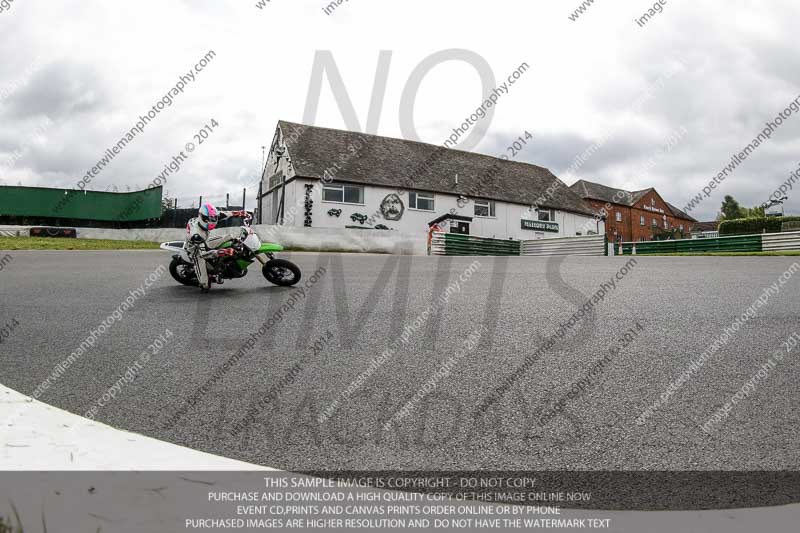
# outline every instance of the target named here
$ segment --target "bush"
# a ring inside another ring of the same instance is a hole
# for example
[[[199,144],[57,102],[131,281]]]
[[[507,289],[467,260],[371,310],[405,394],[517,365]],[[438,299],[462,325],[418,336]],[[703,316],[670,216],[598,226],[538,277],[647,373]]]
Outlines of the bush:
[[[780,233],[784,222],[800,222],[800,217],[756,217],[752,218],[746,218],[722,221],[719,227],[720,236],[733,235],[741,235],[767,233]]]

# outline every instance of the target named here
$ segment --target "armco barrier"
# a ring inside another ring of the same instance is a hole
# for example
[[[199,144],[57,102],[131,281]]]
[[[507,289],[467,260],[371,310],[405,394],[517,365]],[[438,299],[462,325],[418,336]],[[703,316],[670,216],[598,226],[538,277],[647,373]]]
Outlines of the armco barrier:
[[[762,251],[775,251],[800,250],[800,231],[792,232],[772,234],[766,234],[762,235]]]
[[[592,256],[603,256],[607,254],[606,239],[604,235],[592,235],[594,236],[573,237],[533,240],[528,240],[522,241],[521,248],[521,255],[526,256],[573,255]]]
[[[29,236],[29,227],[23,227],[25,228],[14,226],[0,226],[0,237],[25,237]]]
[[[462,256],[519,256],[521,241],[505,240],[458,234],[435,232],[432,237],[431,244],[431,253],[435,255]]]
[[[604,256],[606,252],[606,241],[603,235],[519,241],[496,239],[476,236],[436,232],[433,236],[431,242],[431,253],[437,255],[530,256],[572,255],[595,256]]]
[[[631,255],[635,244],[637,255],[681,253],[735,252],[761,251],[761,235],[740,236],[713,238],[655,241],[650,241],[634,243],[623,243],[623,255]]]
[[[712,238],[656,241],[622,243],[623,255],[633,255],[634,245],[637,255],[653,255],[679,253],[746,252],[793,250],[800,250],[800,232],[788,232],[790,233],[766,234]]]

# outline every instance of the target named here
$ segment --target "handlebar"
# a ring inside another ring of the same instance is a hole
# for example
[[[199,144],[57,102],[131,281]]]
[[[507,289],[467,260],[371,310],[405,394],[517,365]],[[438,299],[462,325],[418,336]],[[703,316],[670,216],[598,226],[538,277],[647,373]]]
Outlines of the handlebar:
[[[243,219],[243,225],[248,226],[250,225],[253,219],[253,214],[247,211],[235,211],[234,213],[233,211],[233,216],[239,217]]]

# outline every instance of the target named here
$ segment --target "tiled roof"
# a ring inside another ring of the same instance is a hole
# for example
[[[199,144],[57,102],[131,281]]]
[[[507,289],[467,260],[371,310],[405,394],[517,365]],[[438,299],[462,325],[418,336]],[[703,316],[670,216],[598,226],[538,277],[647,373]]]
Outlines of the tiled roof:
[[[632,192],[627,191],[583,180],[579,180],[570,187],[582,198],[588,198],[613,203],[631,206],[634,202]]]
[[[719,226],[720,222],[718,221],[708,221],[704,222],[697,222],[693,225],[692,230],[694,232],[711,232],[718,231]]]
[[[667,202],[667,204],[670,209],[675,217],[680,218],[691,221],[696,223],[698,221],[674,205]]]
[[[579,180],[570,187],[582,198],[598,200],[606,202],[630,206],[631,207],[641,200],[644,196],[655,189],[651,188],[637,191],[628,191],[607,186],[583,180]],[[675,217],[695,222],[695,219],[672,204],[665,202],[672,213]]]
[[[592,216],[595,212],[572,190],[545,168],[522,162],[508,161],[485,155],[418,142],[340,130],[308,126],[281,120],[278,125],[286,142],[290,158],[298,177],[318,179],[336,162],[342,161],[341,168],[334,173],[335,180],[379,186],[413,189],[514,203],[524,205],[535,205],[543,198],[540,206]],[[350,146],[364,146],[353,155]]]

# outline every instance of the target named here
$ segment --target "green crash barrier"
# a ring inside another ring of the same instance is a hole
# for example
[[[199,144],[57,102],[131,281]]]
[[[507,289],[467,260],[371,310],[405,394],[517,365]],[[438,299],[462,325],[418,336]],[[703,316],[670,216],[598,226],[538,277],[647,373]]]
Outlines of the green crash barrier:
[[[581,236],[534,240],[508,240],[458,234],[435,232],[431,240],[431,253],[437,255],[445,255],[452,256],[456,255],[469,256],[481,255],[488,256],[539,256],[562,255],[602,256],[607,255],[607,241],[604,235]]]
[[[162,186],[141,191],[121,193],[14,186],[0,186],[0,216],[43,217],[69,219],[129,222],[160,218],[162,210]]]
[[[637,242],[637,243],[628,242],[622,244],[624,255],[633,255],[634,244],[637,255],[645,255],[679,253],[741,252],[762,252],[762,235],[694,239]]]
[[[475,255],[494,256],[520,256],[520,241],[516,241],[485,238],[459,234],[436,234],[433,240],[432,249],[433,253],[440,255],[460,255],[471,256]]]

